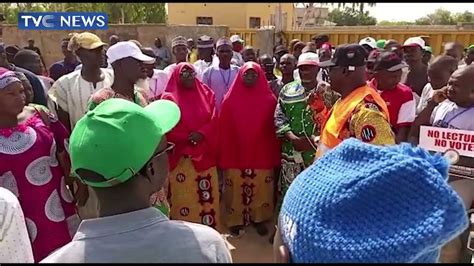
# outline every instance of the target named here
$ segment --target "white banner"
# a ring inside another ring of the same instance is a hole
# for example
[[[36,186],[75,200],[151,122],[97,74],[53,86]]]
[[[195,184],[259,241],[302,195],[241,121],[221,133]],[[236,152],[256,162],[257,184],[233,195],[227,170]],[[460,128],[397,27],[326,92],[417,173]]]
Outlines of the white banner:
[[[422,126],[420,129],[419,146],[427,150],[444,153],[448,153],[447,156],[462,156],[474,158],[474,131],[469,131],[443,128]]]

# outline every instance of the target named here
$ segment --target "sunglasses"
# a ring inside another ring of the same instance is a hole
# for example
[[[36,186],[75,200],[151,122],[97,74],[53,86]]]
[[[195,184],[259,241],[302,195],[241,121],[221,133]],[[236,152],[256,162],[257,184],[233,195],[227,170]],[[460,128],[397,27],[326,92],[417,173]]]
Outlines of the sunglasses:
[[[196,73],[192,71],[184,71],[180,73],[180,77],[185,78],[194,78],[196,75]]]
[[[161,156],[165,154],[165,153],[170,154],[172,154],[174,150],[175,146],[175,144],[170,142],[168,142],[166,148],[160,152],[158,153],[152,158],[150,159],[152,160]]]
[[[254,78],[258,77],[258,74],[253,72],[247,72],[243,74],[243,77],[250,78]]]

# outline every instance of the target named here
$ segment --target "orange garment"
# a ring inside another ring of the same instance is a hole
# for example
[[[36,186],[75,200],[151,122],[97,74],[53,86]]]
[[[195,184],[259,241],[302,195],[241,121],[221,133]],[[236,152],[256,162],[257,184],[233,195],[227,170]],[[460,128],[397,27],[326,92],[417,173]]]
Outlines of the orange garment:
[[[389,113],[385,102],[377,92],[377,91],[366,85],[356,89],[347,96],[336,103],[333,108],[321,132],[319,146],[316,154],[316,158],[320,157],[326,152],[334,148],[345,139],[351,137],[355,137],[365,142],[379,145],[390,144],[395,144],[394,134],[391,129],[389,121]]]

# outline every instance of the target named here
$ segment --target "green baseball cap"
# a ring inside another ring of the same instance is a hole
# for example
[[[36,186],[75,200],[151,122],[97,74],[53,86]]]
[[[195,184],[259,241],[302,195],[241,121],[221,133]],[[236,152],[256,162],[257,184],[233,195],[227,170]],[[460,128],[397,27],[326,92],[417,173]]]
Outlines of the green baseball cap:
[[[88,112],[77,123],[71,135],[69,145],[72,172],[84,183],[92,187],[106,188],[114,186],[127,181],[139,172],[155,152],[164,135],[172,129],[180,120],[180,111],[178,106],[173,102],[166,100],[157,100],[144,108],[130,101],[122,99],[109,99],[98,105],[95,109]],[[92,171],[103,176],[107,181],[95,181],[85,180],[76,173],[79,168]]]
[[[377,41],[376,44],[377,48],[382,49],[384,49],[386,41],[385,39],[381,39]]]
[[[474,44],[471,45],[466,48],[466,52],[470,53],[474,51]]]

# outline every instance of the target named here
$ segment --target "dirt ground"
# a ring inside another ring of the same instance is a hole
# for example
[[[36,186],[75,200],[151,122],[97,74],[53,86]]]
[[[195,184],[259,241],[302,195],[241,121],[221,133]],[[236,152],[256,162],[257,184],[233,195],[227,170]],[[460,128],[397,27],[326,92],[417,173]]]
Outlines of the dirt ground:
[[[237,238],[231,237],[227,239],[236,249],[232,250],[231,252],[234,263],[273,263],[273,255],[272,246],[269,241],[271,231],[274,226],[271,222],[267,223],[267,227],[269,230],[269,234],[265,236],[259,236],[253,226],[249,226],[245,228],[245,234]]]

